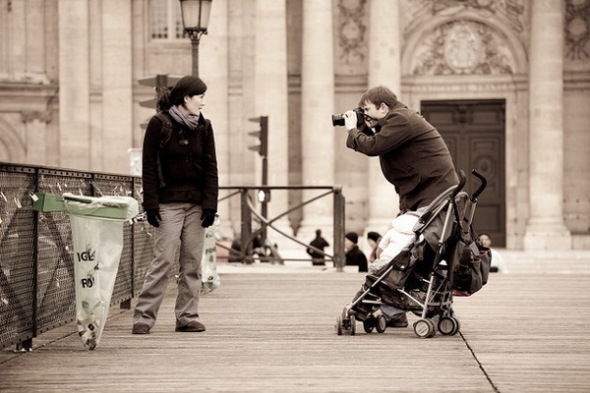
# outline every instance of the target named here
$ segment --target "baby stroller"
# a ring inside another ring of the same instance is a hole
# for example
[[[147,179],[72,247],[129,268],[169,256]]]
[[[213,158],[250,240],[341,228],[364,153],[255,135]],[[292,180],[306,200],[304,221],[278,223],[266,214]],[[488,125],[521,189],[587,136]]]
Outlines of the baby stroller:
[[[382,304],[387,304],[406,311],[410,311],[420,317],[413,325],[414,331],[418,337],[427,338],[433,337],[437,331],[444,335],[454,335],[459,331],[460,325],[452,310],[453,294],[464,296],[479,290],[487,281],[490,260],[489,251],[476,242],[477,236],[473,230],[472,223],[478,197],[487,185],[486,178],[473,169],[472,174],[481,181],[478,189],[470,196],[462,190],[466,181],[464,173],[460,171],[460,183],[440,194],[420,217],[413,229],[415,236],[392,260],[373,274],[367,275],[364,283],[350,305],[346,306],[338,317],[336,323],[337,334],[341,335],[346,332],[354,336],[356,331],[356,321],[362,321],[365,332],[370,333],[375,329],[381,334],[386,330],[386,319],[379,311]]]

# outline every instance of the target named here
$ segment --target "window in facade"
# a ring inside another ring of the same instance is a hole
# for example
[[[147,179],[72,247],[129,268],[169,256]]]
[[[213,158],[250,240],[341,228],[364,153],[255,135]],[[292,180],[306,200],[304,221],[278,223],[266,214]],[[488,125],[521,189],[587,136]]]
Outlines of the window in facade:
[[[179,0],[150,0],[149,5],[150,27],[150,36],[151,40],[177,40],[187,37],[187,36],[183,28],[180,4]]]

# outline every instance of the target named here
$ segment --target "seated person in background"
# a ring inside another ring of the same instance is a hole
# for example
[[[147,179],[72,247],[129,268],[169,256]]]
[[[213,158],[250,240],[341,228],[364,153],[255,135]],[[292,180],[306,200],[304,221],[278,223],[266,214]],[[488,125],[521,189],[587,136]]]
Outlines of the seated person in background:
[[[479,239],[481,243],[484,247],[490,248],[491,256],[491,261],[490,272],[502,272],[506,273],[506,269],[503,265],[503,259],[501,254],[496,250],[492,248],[492,241],[491,236],[487,233],[479,233]]]
[[[367,233],[367,241],[370,246],[371,246],[371,250],[372,250],[368,260],[369,264],[373,263],[377,258],[376,252],[377,252],[378,245],[382,237],[381,236],[378,232],[374,232],[372,231]]]
[[[346,266],[358,266],[358,272],[368,272],[368,262],[366,257],[364,253],[359,249],[358,244],[358,235],[354,232],[350,232],[345,235],[344,248],[345,248]]]

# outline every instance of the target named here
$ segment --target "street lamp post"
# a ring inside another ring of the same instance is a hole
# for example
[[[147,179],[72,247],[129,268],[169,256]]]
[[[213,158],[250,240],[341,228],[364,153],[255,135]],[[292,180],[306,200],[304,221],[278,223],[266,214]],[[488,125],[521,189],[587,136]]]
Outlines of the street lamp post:
[[[192,76],[198,76],[199,72],[198,71],[199,42],[202,35],[207,33],[208,26],[211,9],[212,0],[180,0],[183,24],[184,29],[188,34],[191,40],[192,56]]]

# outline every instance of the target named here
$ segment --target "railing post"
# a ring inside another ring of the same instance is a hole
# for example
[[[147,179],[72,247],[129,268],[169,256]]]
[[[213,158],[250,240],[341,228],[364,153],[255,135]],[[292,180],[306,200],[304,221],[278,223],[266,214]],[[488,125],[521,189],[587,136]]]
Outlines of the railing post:
[[[334,203],[333,211],[334,217],[334,226],[333,228],[334,238],[333,242],[334,246],[334,263],[337,271],[342,272],[345,264],[344,244],[345,224],[345,200],[341,190],[341,186],[333,187]]]
[[[242,262],[248,263],[252,263],[251,254],[252,243],[248,241],[252,233],[252,214],[248,205],[248,190],[245,188],[241,188],[240,192],[241,200],[241,254]]]
[[[33,266],[32,289],[31,293],[32,297],[32,338],[30,338],[17,344],[16,350],[31,351],[33,346],[33,339],[37,337],[38,323],[38,297],[39,263],[38,252],[39,230],[39,212],[33,209],[33,240],[32,244],[33,250]],[[39,168],[34,168],[34,175],[35,180],[34,189],[34,193],[39,191],[40,176],[39,173]]]

